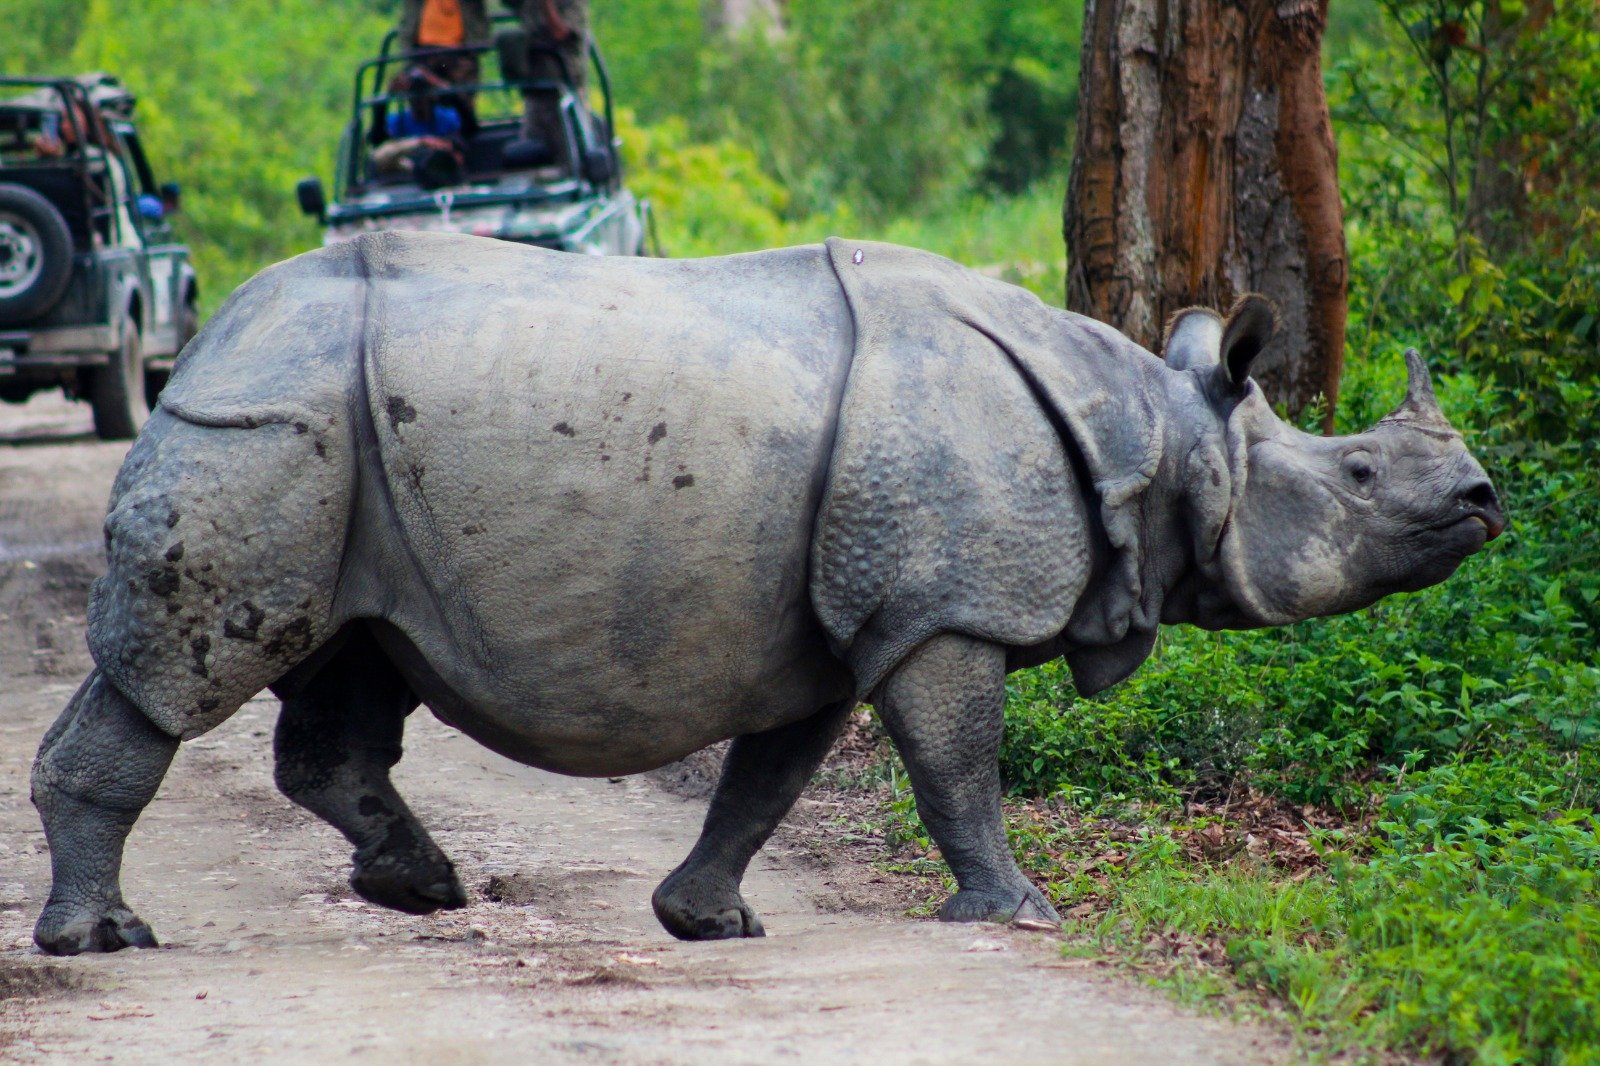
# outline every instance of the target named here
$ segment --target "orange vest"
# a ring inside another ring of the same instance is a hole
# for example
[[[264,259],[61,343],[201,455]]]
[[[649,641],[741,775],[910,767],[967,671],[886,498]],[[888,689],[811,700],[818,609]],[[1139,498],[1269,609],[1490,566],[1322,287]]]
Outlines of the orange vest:
[[[465,36],[464,24],[458,0],[425,0],[417,32],[416,45],[421,46],[448,47],[458,47],[463,44]]]

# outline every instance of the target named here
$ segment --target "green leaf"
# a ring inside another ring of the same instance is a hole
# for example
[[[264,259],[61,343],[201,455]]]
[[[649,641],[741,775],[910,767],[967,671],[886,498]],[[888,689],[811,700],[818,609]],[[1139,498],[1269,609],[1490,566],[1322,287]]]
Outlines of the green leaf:
[[[1546,587],[1543,598],[1544,603],[1547,608],[1553,610],[1557,608],[1561,603],[1562,583],[1558,580],[1552,582]]]
[[[1525,277],[1517,278],[1517,284],[1522,288],[1528,291],[1548,303],[1555,303],[1558,302],[1544,292],[1541,288],[1530,279]]]

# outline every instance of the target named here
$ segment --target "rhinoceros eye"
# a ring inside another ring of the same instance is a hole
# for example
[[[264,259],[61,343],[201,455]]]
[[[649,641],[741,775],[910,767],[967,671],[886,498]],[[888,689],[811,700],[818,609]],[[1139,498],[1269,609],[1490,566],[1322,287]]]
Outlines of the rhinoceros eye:
[[[1363,455],[1357,454],[1346,457],[1343,464],[1347,476],[1359,486],[1369,487],[1375,476],[1375,470],[1369,459]]]

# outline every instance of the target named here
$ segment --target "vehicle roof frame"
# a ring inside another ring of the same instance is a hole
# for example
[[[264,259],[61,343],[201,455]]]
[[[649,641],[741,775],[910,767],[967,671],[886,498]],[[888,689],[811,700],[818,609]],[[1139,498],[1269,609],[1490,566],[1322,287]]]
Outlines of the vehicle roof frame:
[[[401,53],[393,50],[399,31],[392,29],[386,33],[378,55],[357,65],[344,155],[335,171],[335,200],[342,199],[352,188],[367,184],[354,179],[361,171],[363,148],[363,109],[375,104],[393,102],[401,97],[381,91],[387,81],[390,67],[455,55],[481,55],[497,51],[494,43],[446,48],[429,47]],[[508,79],[422,90],[431,95],[453,92],[516,89],[527,91],[549,91],[553,88],[575,97],[573,76],[564,53],[551,45],[530,45],[532,49],[555,59],[565,78],[561,79]],[[614,109],[609,72],[599,49],[591,36],[586,49],[600,89],[607,142],[600,146],[611,156],[612,173],[620,173]],[[496,14],[491,21],[494,27],[521,25],[516,15]],[[591,147],[587,129],[579,131],[584,141],[580,148]],[[365,87],[370,73],[371,91]]]
[[[0,87],[44,88],[53,90],[62,97],[63,106],[60,110],[63,121],[70,126],[72,137],[60,165],[39,161],[38,166],[67,166],[76,172],[87,218],[109,217],[113,241],[120,241],[122,225],[114,184],[108,171],[101,189],[91,170],[91,158],[86,148],[92,146],[109,156],[123,157],[125,151],[112,128],[113,121],[132,121],[127,114],[108,114],[96,104],[88,86],[76,78],[55,76],[0,75]],[[82,120],[92,115],[100,120],[85,124]]]

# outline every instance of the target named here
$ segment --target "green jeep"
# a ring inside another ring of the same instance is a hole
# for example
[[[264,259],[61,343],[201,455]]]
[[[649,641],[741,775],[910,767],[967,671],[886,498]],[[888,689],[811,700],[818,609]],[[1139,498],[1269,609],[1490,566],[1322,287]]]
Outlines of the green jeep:
[[[167,219],[178,207],[178,186],[156,184],[132,119],[135,97],[107,74],[78,77],[0,77],[0,399],[20,404],[36,391],[60,387],[69,397],[91,402],[96,432],[102,439],[127,439],[139,432],[180,348],[197,331],[197,284],[187,248],[177,241]]]

